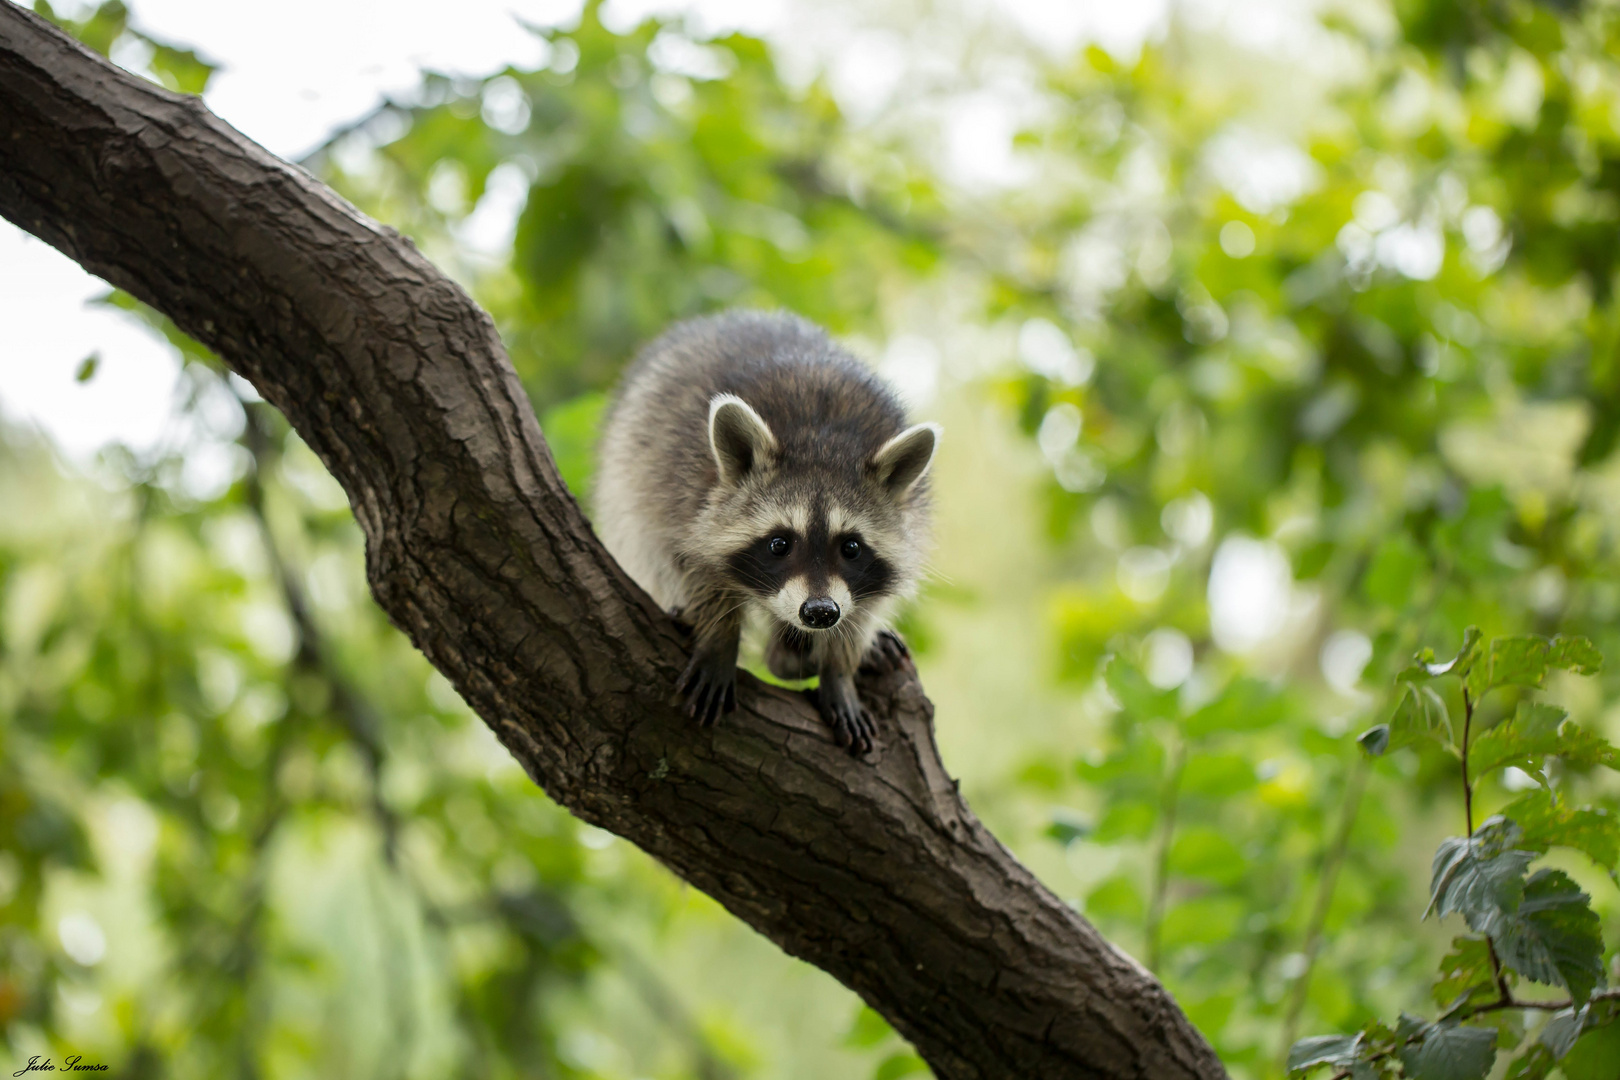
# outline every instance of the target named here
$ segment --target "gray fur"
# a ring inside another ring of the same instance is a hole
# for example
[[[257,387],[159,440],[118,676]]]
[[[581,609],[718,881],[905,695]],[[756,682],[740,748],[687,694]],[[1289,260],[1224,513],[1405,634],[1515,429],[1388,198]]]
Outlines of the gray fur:
[[[626,372],[604,424],[593,507],[599,535],[621,564],[662,605],[694,625],[696,653],[722,659],[728,647],[734,666],[735,637],[746,614],[758,615],[772,630],[772,670],[821,674],[823,714],[829,698],[854,697],[827,683],[848,680],[879,634],[894,601],[915,590],[929,538],[927,471],[939,430],[930,424],[908,430],[904,410],[886,385],[815,326],[788,313],[737,312],[680,323],[646,348]],[[857,599],[842,580],[808,582],[804,587],[840,599],[844,615],[830,631],[811,631],[798,624],[787,588],[772,601],[747,588],[727,560],[779,527],[803,534],[816,522],[853,534],[893,571],[880,591]]]

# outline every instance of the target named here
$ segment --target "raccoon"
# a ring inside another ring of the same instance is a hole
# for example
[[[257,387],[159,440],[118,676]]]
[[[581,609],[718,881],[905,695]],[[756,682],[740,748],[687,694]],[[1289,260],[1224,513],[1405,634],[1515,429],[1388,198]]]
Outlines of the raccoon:
[[[861,665],[890,671],[906,657],[905,644],[886,624],[896,602],[913,592],[921,575],[929,528],[927,477],[942,429],[932,423],[907,426],[904,411],[889,388],[815,325],[788,313],[737,312],[679,323],[643,351],[625,374],[604,424],[593,505],[600,536],[617,561],[691,633],[694,652],[674,691],[690,715],[705,727],[733,710],[740,632],[751,618],[766,628],[766,665],[784,680],[820,676],[815,703],[838,744],[860,754],[871,750],[874,727],[852,681]]]

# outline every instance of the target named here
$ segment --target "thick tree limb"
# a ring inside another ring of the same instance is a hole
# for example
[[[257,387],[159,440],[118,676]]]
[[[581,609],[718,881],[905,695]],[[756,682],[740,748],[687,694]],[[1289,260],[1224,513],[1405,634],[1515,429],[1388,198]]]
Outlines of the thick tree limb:
[[[215,118],[199,100],[172,94],[116,69],[22,9],[0,2],[0,213],[161,311],[220,355],[281,410],[345,488],[367,539],[368,576],[379,604],[456,687],[541,787],[576,815],[632,840],[783,948],[829,971],[883,1013],[944,1078],[1218,1078],[1222,1067],[1164,990],[1033,878],[971,814],[942,767],[931,732],[932,708],[909,671],[866,686],[879,708],[881,742],[870,759],[855,761],[837,748],[802,697],[742,679],[740,712],[709,732],[684,721],[667,697],[686,657],[678,631],[604,552],[557,475],[532,410],[488,317],[393,230],[373,223],[303,171],[280,161]]]

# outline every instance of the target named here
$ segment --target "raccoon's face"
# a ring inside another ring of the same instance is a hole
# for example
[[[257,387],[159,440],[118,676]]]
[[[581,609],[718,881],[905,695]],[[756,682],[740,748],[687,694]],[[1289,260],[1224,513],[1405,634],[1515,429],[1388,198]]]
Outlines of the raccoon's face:
[[[920,572],[922,509],[915,490],[931,464],[940,431],[936,424],[920,424],[900,432],[860,462],[838,462],[831,453],[820,460],[784,461],[775,435],[755,411],[739,398],[720,394],[710,406],[710,441],[719,470],[721,509],[727,519],[722,531],[727,573],[780,622],[808,632],[832,631],[849,624],[856,614],[909,589]]]

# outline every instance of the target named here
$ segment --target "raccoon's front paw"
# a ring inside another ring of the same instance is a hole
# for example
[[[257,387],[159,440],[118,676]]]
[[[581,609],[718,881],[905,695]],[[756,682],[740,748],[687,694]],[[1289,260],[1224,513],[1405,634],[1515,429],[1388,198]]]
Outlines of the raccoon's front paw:
[[[677,692],[685,701],[685,711],[702,726],[710,726],[722,715],[736,711],[736,660],[734,651],[729,655],[718,655],[700,650],[695,652],[677,684]]]
[[[863,657],[860,666],[862,671],[883,675],[889,674],[901,668],[910,655],[909,650],[902,639],[894,631],[885,629],[879,632]]]
[[[828,677],[824,675],[816,694],[816,702],[822,718],[832,730],[835,742],[857,756],[871,751],[875,734],[875,725],[869,713],[862,704],[849,676]]]

